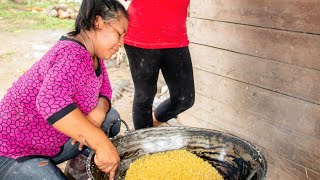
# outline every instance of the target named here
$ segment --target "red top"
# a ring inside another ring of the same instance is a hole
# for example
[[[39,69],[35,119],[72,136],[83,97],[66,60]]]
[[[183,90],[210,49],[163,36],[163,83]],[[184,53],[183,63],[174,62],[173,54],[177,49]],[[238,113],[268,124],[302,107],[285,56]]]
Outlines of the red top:
[[[188,7],[190,0],[133,0],[130,5],[128,9],[129,19],[129,24],[127,33],[125,37],[125,44],[141,48],[151,49],[172,48],[183,47],[188,46],[189,42],[187,35],[186,22]]]

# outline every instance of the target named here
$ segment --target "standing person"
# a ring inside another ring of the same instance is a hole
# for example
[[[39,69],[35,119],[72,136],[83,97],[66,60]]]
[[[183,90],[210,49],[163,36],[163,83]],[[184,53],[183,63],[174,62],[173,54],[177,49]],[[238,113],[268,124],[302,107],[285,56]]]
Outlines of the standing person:
[[[14,83],[0,102],[0,179],[28,180],[49,179],[68,179],[56,165],[77,155],[84,145],[91,148],[96,153],[94,161],[98,168],[106,173],[110,173],[110,180],[113,178],[120,159],[116,149],[106,135],[100,128],[107,114],[112,112],[110,101],[111,97],[111,88],[103,59],[108,59],[115,54],[123,43],[123,38],[128,25],[128,17],[125,9],[117,0],[83,0],[75,24],[75,30],[62,37],[48,52]],[[73,140],[73,143],[78,142],[76,146],[71,145],[70,136]]]
[[[157,126],[161,123],[165,122],[194,105],[194,85],[192,65],[188,45],[189,43],[186,30],[186,25],[187,11],[190,0],[133,0],[128,8],[129,20],[128,32],[125,37],[125,48],[129,61],[130,67],[135,89],[133,107],[133,120],[135,129],[139,129],[148,127]],[[157,89],[157,82],[160,69],[170,92],[170,98],[162,102],[152,113],[152,105]]]

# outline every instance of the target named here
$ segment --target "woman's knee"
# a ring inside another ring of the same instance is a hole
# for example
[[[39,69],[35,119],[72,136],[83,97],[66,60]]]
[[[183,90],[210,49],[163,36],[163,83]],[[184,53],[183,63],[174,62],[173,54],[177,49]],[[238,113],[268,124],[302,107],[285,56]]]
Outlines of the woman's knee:
[[[178,110],[181,111],[181,112],[186,110],[190,108],[194,105],[195,99],[194,94],[189,95],[191,96],[184,96],[177,98],[175,98],[177,99],[172,101],[176,103],[174,103]]]
[[[190,108],[194,105],[194,98],[193,100],[187,101],[181,104],[181,106],[180,106],[182,111],[184,111]]]
[[[107,113],[105,121],[111,121],[117,119],[121,118],[120,117],[120,114],[119,113],[115,108],[111,107],[110,111]]]
[[[114,137],[120,132],[121,124],[120,118],[121,119],[120,115],[116,109],[111,107],[110,111],[108,112],[104,121],[101,127],[104,132],[110,137]]]
[[[187,103],[186,108],[187,109],[191,108],[194,104],[195,103],[195,99],[193,95],[193,98],[190,98],[190,101]]]

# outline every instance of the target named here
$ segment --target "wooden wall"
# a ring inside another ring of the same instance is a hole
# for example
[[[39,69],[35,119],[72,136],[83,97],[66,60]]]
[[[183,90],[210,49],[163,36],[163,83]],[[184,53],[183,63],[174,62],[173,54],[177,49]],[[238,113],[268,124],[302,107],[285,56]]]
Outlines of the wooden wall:
[[[205,0],[191,0],[188,22],[188,32],[191,43],[190,48],[193,62],[196,91],[196,102],[193,108],[179,115],[179,121],[185,125],[209,128],[229,132],[250,141],[260,148],[268,160],[268,179],[277,180],[301,180],[308,179],[313,180],[320,179],[320,0]]]

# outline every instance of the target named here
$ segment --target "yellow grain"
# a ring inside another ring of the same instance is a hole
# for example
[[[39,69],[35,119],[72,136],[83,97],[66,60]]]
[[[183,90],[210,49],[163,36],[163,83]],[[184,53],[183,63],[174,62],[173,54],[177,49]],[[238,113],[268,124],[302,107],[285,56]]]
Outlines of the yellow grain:
[[[144,156],[138,159],[131,163],[129,168],[126,173],[126,180],[223,180],[222,176],[218,172],[218,171],[207,162],[200,158],[194,154],[186,150],[175,150],[171,151],[163,152]]]

